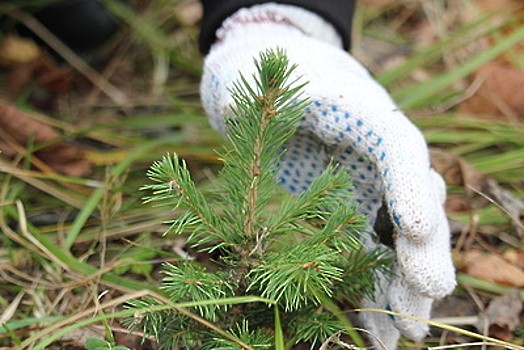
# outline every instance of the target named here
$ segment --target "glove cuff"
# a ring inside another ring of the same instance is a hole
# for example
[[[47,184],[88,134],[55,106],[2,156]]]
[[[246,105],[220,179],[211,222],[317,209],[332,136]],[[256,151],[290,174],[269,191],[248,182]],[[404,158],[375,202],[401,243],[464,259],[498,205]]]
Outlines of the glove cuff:
[[[256,5],[249,8],[242,8],[226,19],[216,33],[218,43],[226,39],[230,33],[241,29],[247,25],[262,23],[288,26],[291,28],[297,29],[308,36],[312,37],[339,47],[343,46],[342,39],[333,26],[317,14],[296,6],[271,3],[270,4]]]

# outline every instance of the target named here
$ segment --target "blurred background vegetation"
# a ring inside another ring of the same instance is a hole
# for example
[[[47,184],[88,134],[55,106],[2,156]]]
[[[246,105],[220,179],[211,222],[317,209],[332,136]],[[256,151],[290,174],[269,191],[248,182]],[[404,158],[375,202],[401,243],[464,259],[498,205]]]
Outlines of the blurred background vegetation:
[[[156,290],[161,263],[189,255],[204,261],[209,258],[189,251],[180,237],[164,236],[165,222],[179,213],[142,205],[139,188],[146,183],[145,169],[168,152],[176,152],[187,161],[194,178],[205,188],[221,165],[214,150],[225,143],[209,126],[199,102],[198,87],[203,59],[197,49],[198,26],[201,15],[200,3],[194,0],[101,0],[116,25],[115,32],[101,45],[84,49],[58,42],[36,19],[40,11],[56,2],[49,0],[15,0],[0,4],[0,321],[0,347],[82,348],[86,337],[115,337],[115,342],[138,348],[155,348],[152,341],[142,345],[118,324],[118,320],[104,316],[120,309],[122,302],[137,296],[137,290]],[[425,134],[431,147],[435,167],[445,176],[449,190],[448,207],[460,284],[456,293],[438,306],[434,314],[442,321],[523,345],[524,332],[520,326],[522,298],[507,299],[510,288],[524,288],[524,91],[524,4],[517,0],[360,0],[354,23],[353,54],[366,65]],[[460,334],[437,331],[427,344],[461,344],[472,340]],[[489,307],[496,302],[515,314],[500,321]],[[96,320],[79,327],[81,319]],[[400,346],[416,348],[405,340]],[[44,342],[53,335],[52,346]]]

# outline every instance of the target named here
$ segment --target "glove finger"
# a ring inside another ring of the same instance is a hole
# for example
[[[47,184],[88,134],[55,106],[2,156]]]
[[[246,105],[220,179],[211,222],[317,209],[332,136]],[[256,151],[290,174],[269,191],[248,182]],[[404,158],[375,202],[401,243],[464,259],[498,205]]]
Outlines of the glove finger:
[[[433,299],[422,296],[418,294],[400,277],[396,277],[392,280],[384,275],[380,275],[376,287],[376,291],[374,295],[374,300],[364,299],[362,303],[362,308],[371,308],[385,310],[389,310],[399,314],[399,316],[395,316],[378,312],[362,312],[359,316],[364,327],[372,333],[376,335],[390,347],[395,348],[398,338],[401,334],[414,341],[420,341],[427,335],[429,328],[427,323],[401,316],[404,315],[419,318],[425,320],[429,320]]]
[[[433,235],[427,241],[419,243],[402,236],[398,237],[396,243],[397,258],[400,271],[404,277],[405,281],[415,290],[422,295],[432,298],[439,299],[451,293],[456,285],[455,271],[452,260],[449,227],[444,211],[442,209],[434,220],[438,224]],[[438,198],[438,205],[444,202],[446,193],[445,184],[441,176],[432,169],[431,176],[433,187]]]
[[[359,315],[359,319],[363,326],[370,334],[369,339],[375,349],[383,349],[385,344],[387,350],[396,349],[400,333],[394,324],[394,318],[387,314],[374,311],[362,311]],[[387,286],[389,283],[385,276],[380,273],[375,288],[374,298],[373,300],[366,298],[362,299],[361,307],[364,309],[386,309],[388,304],[387,290]],[[372,242],[370,246],[375,246]]]
[[[440,298],[450,293],[455,285],[455,280],[450,251],[449,230],[443,209],[437,216],[431,219],[439,225],[435,228],[434,234],[425,241],[418,243],[402,235],[398,236],[396,242],[397,256],[400,272],[414,289],[423,295],[435,298]],[[334,159],[347,167],[351,174],[355,190],[354,197],[361,205],[361,212],[368,215],[372,227],[375,223],[375,217],[382,202],[382,189],[376,181],[374,164],[368,160],[360,158],[352,149],[336,153]],[[435,206],[440,207],[445,199],[445,184],[438,173],[431,171],[430,175],[437,199]]]
[[[433,298],[439,299],[451,293],[456,285],[454,269],[450,251],[450,244],[449,229],[447,221],[443,212],[438,218],[439,225],[432,236],[424,242],[419,243],[402,236],[397,237],[396,246],[397,261],[399,266],[399,272],[410,286],[412,288],[422,295]]]
[[[422,296],[413,291],[402,278],[396,278],[388,288],[387,295],[389,308],[393,311],[400,314],[418,318],[424,320],[429,320],[430,316],[433,299]],[[394,325],[400,330],[401,334],[410,339],[416,341],[421,341],[428,333],[429,329],[429,325],[424,322],[400,316],[394,316]]]

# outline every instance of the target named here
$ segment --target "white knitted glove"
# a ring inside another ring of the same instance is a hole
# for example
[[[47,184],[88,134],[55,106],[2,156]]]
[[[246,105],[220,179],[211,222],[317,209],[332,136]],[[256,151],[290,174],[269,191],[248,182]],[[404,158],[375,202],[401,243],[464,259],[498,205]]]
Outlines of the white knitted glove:
[[[441,298],[450,293],[456,284],[450,253],[449,230],[442,204],[445,197],[445,186],[439,175],[431,169],[427,146],[421,133],[396,106],[387,93],[351,55],[341,49],[340,39],[331,25],[316,15],[300,8],[286,5],[267,4],[240,10],[225,21],[217,34],[218,39],[206,58],[201,85],[201,98],[212,127],[224,133],[224,119],[233,100],[228,90],[239,77],[240,72],[248,79],[255,70],[253,59],[268,48],[283,48],[291,62],[298,64],[295,75],[308,83],[305,94],[311,101],[296,133],[285,145],[287,150],[283,157],[279,177],[283,186],[293,193],[300,193],[320,174],[332,157],[344,165],[350,172],[355,189],[353,198],[361,204],[361,212],[368,215],[372,228],[378,210],[384,201],[395,228],[396,276],[392,279],[382,278],[375,301],[365,301],[363,306],[390,310],[407,315],[428,319],[433,299]],[[418,340],[424,337],[428,328],[424,323],[377,313],[365,312],[361,316],[366,327],[384,341],[389,348],[395,348],[399,330],[407,337]],[[372,246],[370,239],[366,244]]]

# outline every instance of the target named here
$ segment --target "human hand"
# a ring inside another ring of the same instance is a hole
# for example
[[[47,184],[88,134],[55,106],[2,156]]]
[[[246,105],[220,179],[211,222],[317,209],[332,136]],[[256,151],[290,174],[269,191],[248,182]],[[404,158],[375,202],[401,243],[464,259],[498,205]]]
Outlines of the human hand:
[[[305,110],[296,134],[285,144],[286,151],[281,160],[280,181],[290,192],[297,194],[304,190],[322,171],[332,158],[347,168],[351,175],[354,187],[354,199],[361,204],[361,212],[368,215],[370,227],[374,224],[377,212],[384,202],[395,231],[396,279],[381,279],[383,294],[379,294],[374,302],[366,301],[365,305],[386,309],[416,317],[428,318],[432,300],[443,297],[451,292],[456,284],[450,253],[449,230],[442,204],[445,197],[445,186],[439,175],[431,168],[426,143],[421,133],[396,106],[387,93],[352,56],[337,47],[337,36],[321,18],[294,7],[282,5],[263,5],[241,10],[227,20],[217,34],[218,40],[206,58],[201,87],[202,101],[213,127],[224,133],[224,119],[232,102],[229,90],[241,72],[247,79],[255,69],[253,58],[269,48],[283,48],[291,62],[298,64],[295,75],[309,82],[304,95],[312,102]],[[382,315],[363,316],[365,323],[387,339],[388,346],[396,342],[397,332],[391,325],[391,318],[386,317],[387,326],[382,324]],[[427,328],[424,324],[396,317],[394,324],[404,335],[417,340],[425,335]],[[318,39],[327,38],[328,43]]]

